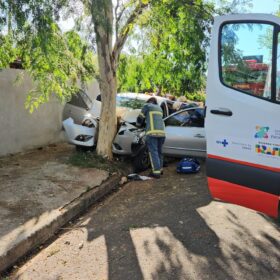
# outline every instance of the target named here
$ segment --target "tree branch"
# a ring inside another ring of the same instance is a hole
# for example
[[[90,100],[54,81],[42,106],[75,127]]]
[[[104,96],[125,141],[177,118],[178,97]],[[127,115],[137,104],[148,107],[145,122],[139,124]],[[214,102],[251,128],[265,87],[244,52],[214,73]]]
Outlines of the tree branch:
[[[148,6],[149,2],[150,1],[145,1],[145,3],[144,3],[141,1],[139,1],[139,3],[135,8],[133,12],[131,13],[124,26],[123,26],[116,39],[116,41],[113,49],[112,56],[115,61],[116,64],[118,60],[120,53],[122,49],[132,28],[132,26],[140,15],[141,15],[144,9]]]
[[[118,36],[119,32],[118,34],[119,28],[119,23],[124,12],[125,12],[126,8],[127,7],[122,7],[122,9],[119,14],[120,15],[116,16],[116,41],[118,37]]]
[[[117,9],[115,9],[115,17],[116,27],[115,34],[116,40],[117,40],[119,32],[119,24],[124,13],[127,9],[126,4],[125,6],[123,3],[122,8],[118,14],[117,13]],[[130,5],[134,4],[138,1],[136,0],[134,0],[130,2]],[[118,3],[118,8],[120,8],[120,4]],[[118,1],[119,3],[119,0],[117,0]]]
[[[118,26],[119,28],[118,24],[118,20],[117,13],[120,5],[120,1],[119,3],[120,0],[117,0],[117,3],[114,10],[115,24],[115,35],[117,40],[118,36]]]
[[[120,20],[123,14],[126,9],[125,5],[124,7],[123,5],[122,9],[119,14],[116,18],[116,19],[117,24]]]

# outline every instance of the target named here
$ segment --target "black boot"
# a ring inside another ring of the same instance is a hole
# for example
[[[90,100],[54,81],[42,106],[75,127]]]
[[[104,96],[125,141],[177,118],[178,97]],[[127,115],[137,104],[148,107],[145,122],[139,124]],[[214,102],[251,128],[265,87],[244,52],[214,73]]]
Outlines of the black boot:
[[[151,172],[149,175],[149,177],[155,178],[156,179],[160,179],[160,175],[159,174],[155,174]]]

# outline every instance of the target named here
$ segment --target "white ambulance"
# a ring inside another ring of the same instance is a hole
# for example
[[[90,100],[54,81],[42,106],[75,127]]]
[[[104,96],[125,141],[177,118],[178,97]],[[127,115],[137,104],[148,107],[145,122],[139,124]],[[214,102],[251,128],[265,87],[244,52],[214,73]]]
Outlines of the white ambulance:
[[[280,18],[271,15],[261,14],[219,16],[215,20],[212,35],[207,84],[206,115],[207,155],[207,173],[209,189],[214,198],[248,207],[275,217],[279,215],[280,179]]]

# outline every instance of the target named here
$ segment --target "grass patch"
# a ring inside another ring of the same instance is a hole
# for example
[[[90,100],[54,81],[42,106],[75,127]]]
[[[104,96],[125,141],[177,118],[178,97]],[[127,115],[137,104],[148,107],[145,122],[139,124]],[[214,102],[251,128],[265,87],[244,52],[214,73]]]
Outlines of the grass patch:
[[[114,160],[110,160],[106,159],[101,156],[97,155],[96,151],[78,152],[77,151],[71,155],[68,161],[71,165],[80,167],[85,168],[94,168],[104,170],[109,172],[110,173],[117,173],[121,174],[123,173],[130,168],[129,163],[120,161],[115,159]]]

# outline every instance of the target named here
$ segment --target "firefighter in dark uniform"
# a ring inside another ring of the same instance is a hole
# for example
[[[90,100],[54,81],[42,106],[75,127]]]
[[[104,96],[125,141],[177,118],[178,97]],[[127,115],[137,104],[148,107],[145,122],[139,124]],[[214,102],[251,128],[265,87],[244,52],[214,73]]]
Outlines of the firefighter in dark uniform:
[[[165,139],[165,130],[163,118],[163,114],[162,110],[158,104],[155,97],[152,97],[147,100],[147,102],[142,109],[140,114],[137,119],[137,125],[141,127],[145,124],[146,136],[146,142],[149,152],[150,159],[152,168],[151,176],[155,178],[159,178],[162,172],[163,166],[163,162],[162,147],[164,143]]]

